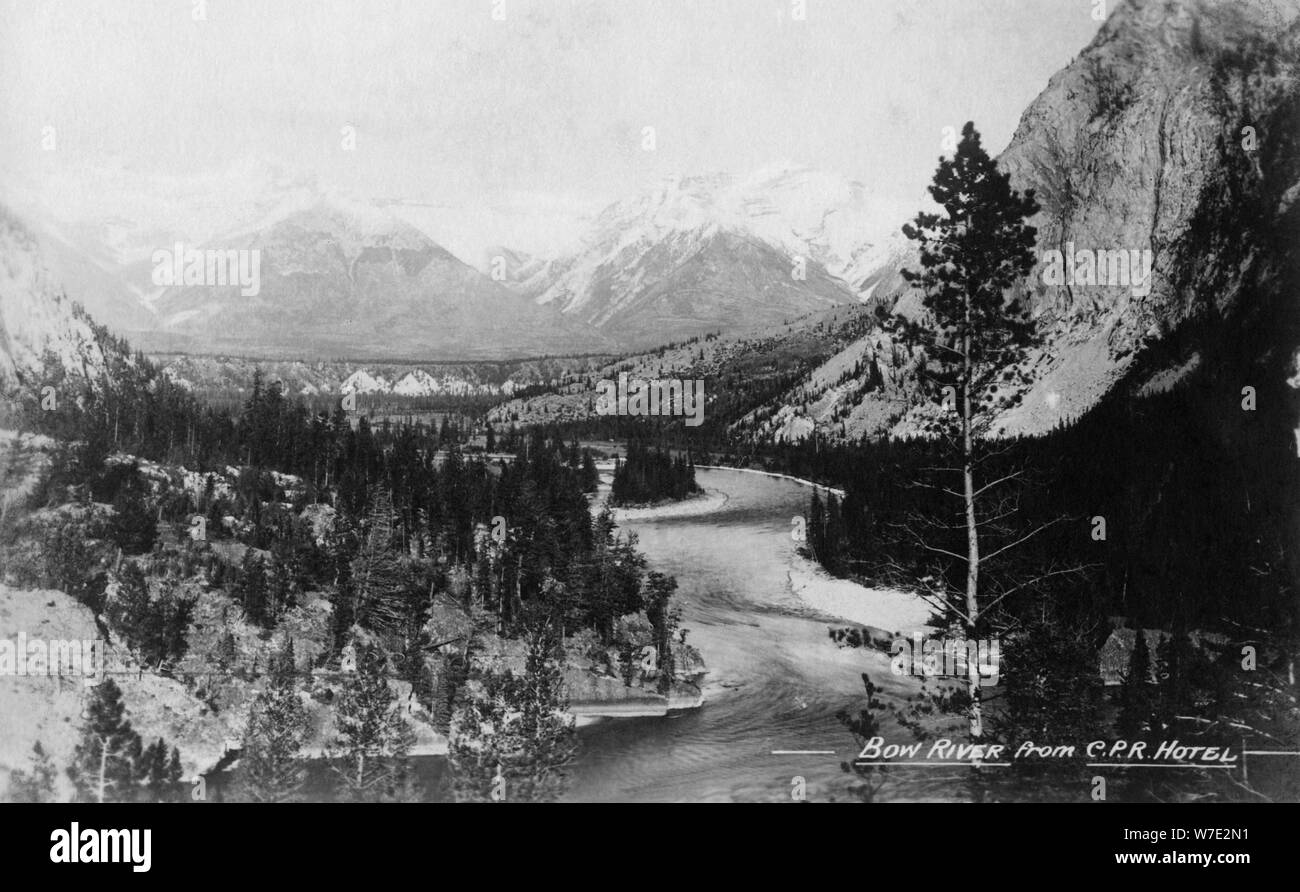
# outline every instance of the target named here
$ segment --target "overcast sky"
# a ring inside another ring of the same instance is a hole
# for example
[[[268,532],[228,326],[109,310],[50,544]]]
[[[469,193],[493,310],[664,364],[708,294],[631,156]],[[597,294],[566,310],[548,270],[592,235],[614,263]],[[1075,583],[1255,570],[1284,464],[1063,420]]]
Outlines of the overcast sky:
[[[883,201],[909,200],[923,189],[939,156],[943,129],[973,118],[993,150],[1005,146],[1025,106],[1096,33],[1095,0],[806,0],[806,21],[793,21],[796,0],[205,0],[0,0],[0,166],[38,180],[55,166],[123,165],[150,173],[192,174],[251,158],[274,158],[359,194],[456,201],[491,200],[522,191],[580,204],[613,200],[665,175],[723,170],[740,174],[773,163],[808,164],[859,179]],[[43,127],[56,127],[57,151],[41,152]],[[355,126],[356,151],[344,151],[342,128]],[[645,127],[654,127],[655,151],[642,148]]]

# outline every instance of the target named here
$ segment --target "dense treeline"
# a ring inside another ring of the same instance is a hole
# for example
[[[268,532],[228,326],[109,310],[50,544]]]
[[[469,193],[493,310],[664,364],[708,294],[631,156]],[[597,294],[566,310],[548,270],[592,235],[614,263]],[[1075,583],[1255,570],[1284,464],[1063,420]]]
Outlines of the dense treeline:
[[[1246,397],[1210,387],[1187,387],[1139,399],[1112,397],[1084,417],[1041,437],[985,442],[978,452],[980,482],[1010,478],[1009,494],[980,516],[985,559],[980,570],[992,603],[985,629],[1003,638],[1002,682],[990,698],[990,733],[999,741],[1094,739],[1108,733],[1155,747],[1168,740],[1241,748],[1243,738],[1266,750],[1300,739],[1294,704],[1297,643],[1297,483],[1294,433],[1278,422],[1283,412],[1256,412],[1252,399],[1280,398],[1279,392]],[[844,501],[812,497],[807,534],[810,553],[833,572],[918,591],[960,584],[966,569],[961,511],[948,490],[960,490],[960,471],[941,438],[834,446],[817,442],[781,448],[778,465],[797,475],[844,482]],[[1114,779],[1113,797],[1142,799],[1186,797],[1290,799],[1297,794],[1295,773],[1252,760],[1250,785],[1211,772],[1175,783],[1146,774]],[[934,734],[934,716],[963,711],[963,692],[939,688],[911,706],[893,709],[900,724]],[[1015,769],[1005,795],[1017,796],[1026,775],[1074,786],[1096,773],[1077,760]],[[840,718],[856,737],[872,730],[887,707],[866,679],[868,709]],[[877,797],[884,779],[862,767],[861,795]],[[1105,661],[1124,679],[1108,698],[1100,675]],[[980,781],[981,797],[997,796],[999,782]]]
[[[467,567],[472,582],[463,596],[498,614],[508,631],[528,604],[540,601],[569,627],[588,626],[609,639],[617,617],[640,610],[641,559],[630,542],[618,537],[608,516],[592,521],[586,494],[596,488],[596,471],[590,454],[532,431],[513,462],[490,463],[465,456],[455,447],[439,452],[439,439],[428,430],[386,425],[374,432],[364,417],[354,427],[341,412],[304,418],[301,410],[258,384],[237,418],[210,417],[212,427],[230,429],[228,453],[217,453],[210,443],[204,450],[215,465],[238,460],[244,467],[230,493],[217,492],[211,476],[201,495],[173,490],[158,495],[159,516],[189,531],[196,517],[205,518],[204,538],[231,537],[268,555],[249,550],[239,568],[210,568],[220,582],[230,575],[234,593],[253,620],[272,627],[295,589],[316,585],[334,586],[340,637],[357,617],[393,628],[396,608],[377,603],[349,577],[353,561],[388,557],[394,588],[384,599],[409,602],[411,596],[446,586],[447,567]],[[150,515],[139,518],[142,487],[137,469],[105,464],[107,432],[98,422],[115,414],[103,407],[118,398],[118,391],[87,396],[85,439],[52,468],[41,489],[41,498],[57,501],[68,487],[83,486],[95,497],[122,503],[123,511],[113,513],[114,541],[128,553],[147,552],[154,539]],[[318,542],[299,514],[305,506],[320,499],[332,503],[333,529],[327,543]],[[131,436],[122,446],[147,456],[168,424],[144,425],[129,411]],[[269,470],[302,472],[307,486],[290,497]],[[421,572],[398,573],[396,565],[404,558]],[[68,414],[56,419],[59,430],[66,429]]]
[[[22,407],[25,426],[63,441],[82,440],[98,452],[119,451],[146,459],[202,471],[222,469],[228,465],[261,467],[304,477],[315,489],[328,490],[337,481],[354,449],[340,438],[341,429],[369,424],[369,412],[345,411],[335,399],[332,412],[314,411],[300,399],[288,399],[277,381],[267,385],[256,372],[250,394],[240,404],[214,405],[198,400],[188,389],[172,381],[160,367],[109,333],[98,329],[105,356],[104,373],[92,378],[69,374],[58,357],[47,355],[38,385],[26,395]],[[410,423],[380,422],[376,433],[402,427],[414,429],[434,448],[465,443],[467,432],[445,415]]]
[[[520,743],[531,756],[512,756],[500,740],[489,746],[506,763],[547,774],[545,785],[515,776],[514,787],[555,793],[558,768],[533,758],[541,750],[569,760],[571,725],[559,693],[540,704],[529,671],[553,675],[571,652],[608,665],[635,666],[645,646],[656,649],[655,679],[662,693],[672,686],[678,612],[667,603],[675,584],[648,571],[633,537],[620,535],[608,510],[593,518],[587,497],[599,482],[592,454],[545,431],[505,432],[495,446],[515,451],[515,460],[490,462],[463,452],[457,428],[371,422],[342,412],[313,414],[258,379],[238,413],[213,410],[173,385],[145,358],[114,356],[109,376],[93,382],[50,376],[55,398],[28,402],[26,426],[55,436],[60,444],[31,501],[36,514],[3,525],[6,573],[19,584],[58,586],[88,604],[145,667],[184,678],[205,698],[220,687],[211,676],[252,679],[269,672],[292,689],[294,676],[309,682],[312,668],[356,673],[351,703],[368,728],[394,711],[385,677],[401,678],[444,734],[470,727],[458,714],[485,707],[474,692],[484,683],[507,699],[492,708],[513,711],[511,697],[529,695],[527,706],[554,740]],[[359,775],[340,771],[346,789],[384,789],[402,799],[406,742],[396,730],[378,742],[347,742],[342,750],[362,763]],[[254,726],[246,746],[266,757],[264,795],[275,799],[301,772],[269,721]],[[277,688],[263,697],[268,716],[291,712],[293,697]],[[504,670],[501,657],[511,640],[529,641],[528,660]],[[244,636],[240,622],[259,630],[262,641],[288,647],[288,657],[265,658],[266,648]],[[457,795],[487,795],[484,777],[457,786]],[[222,618],[196,639],[195,611]],[[329,604],[326,634],[311,632],[321,601]],[[371,782],[364,766],[386,765],[383,782]],[[477,662],[484,647],[497,654],[488,665]]]
[[[639,440],[628,442],[626,459],[616,463],[611,490],[611,505],[647,504],[665,500],[680,500],[698,491],[693,460],[689,455],[673,457],[668,451],[651,447]]]
[[[1295,621],[1297,489],[1293,435],[1233,403],[1217,407],[1236,423],[1218,423],[1200,395],[1181,390],[1136,400],[1111,399],[1073,424],[1063,424],[1046,436],[990,442],[983,448],[982,480],[1017,475],[1012,500],[1000,508],[1014,511],[1012,531],[1043,530],[1013,549],[990,572],[1024,578],[1050,568],[1083,570],[1046,579],[1003,602],[1010,613],[1052,591],[1068,592],[1062,607],[1081,616],[1123,615],[1148,625],[1237,623],[1262,628],[1291,627]],[[920,543],[958,551],[963,529],[936,530],[933,521],[952,521],[954,502],[936,487],[960,481],[933,469],[953,464],[942,440],[885,440],[846,445],[813,442],[775,447],[773,465],[789,473],[845,486],[841,518],[820,534],[827,542],[818,552],[830,568],[897,582],[934,565],[934,554]],[[964,574],[963,562],[939,562],[944,573]],[[834,516],[824,511],[822,525]]]

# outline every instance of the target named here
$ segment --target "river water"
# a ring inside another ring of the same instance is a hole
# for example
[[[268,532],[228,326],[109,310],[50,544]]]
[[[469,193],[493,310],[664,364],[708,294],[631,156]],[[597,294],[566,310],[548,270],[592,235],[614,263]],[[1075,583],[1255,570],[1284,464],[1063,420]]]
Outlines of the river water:
[[[790,801],[795,777],[802,777],[809,801],[849,800],[851,779],[839,766],[856,755],[853,738],[834,716],[839,709],[859,710],[864,701],[861,673],[895,697],[915,692],[907,680],[891,677],[885,653],[837,647],[828,637],[828,627],[847,623],[809,609],[791,591],[788,574],[796,557],[790,517],[806,513],[812,489],[794,481],[725,470],[698,470],[699,485],[727,494],[727,503],[717,511],[698,515],[622,521],[621,528],[636,534],[652,568],[676,576],[688,642],[700,650],[709,670],[704,682],[704,707],[662,717],[605,719],[580,730],[583,744],[566,800],[581,801]],[[932,778],[926,778],[928,789],[891,783],[892,798],[935,798]]]

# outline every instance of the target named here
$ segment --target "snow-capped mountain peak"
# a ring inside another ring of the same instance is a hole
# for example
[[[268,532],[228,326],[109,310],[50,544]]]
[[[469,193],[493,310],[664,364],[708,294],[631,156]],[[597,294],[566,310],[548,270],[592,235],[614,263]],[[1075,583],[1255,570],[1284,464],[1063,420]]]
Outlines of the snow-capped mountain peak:
[[[880,209],[871,202],[863,185],[835,173],[797,165],[770,165],[741,178],[724,173],[670,178],[641,194],[610,206],[597,218],[588,245],[608,243],[611,231],[622,234],[617,243],[623,247],[638,238],[660,237],[669,232],[730,230],[752,234],[790,255],[816,261],[834,276],[843,276],[860,253],[903,223],[903,217],[891,208]]]

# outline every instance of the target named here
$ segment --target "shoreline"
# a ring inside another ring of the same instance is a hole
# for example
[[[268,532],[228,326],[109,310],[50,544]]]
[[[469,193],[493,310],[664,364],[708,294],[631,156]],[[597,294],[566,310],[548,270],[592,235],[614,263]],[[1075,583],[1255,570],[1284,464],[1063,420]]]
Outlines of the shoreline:
[[[836,619],[895,635],[927,630],[932,607],[920,598],[898,590],[871,588],[851,580],[834,577],[809,559],[794,552],[787,575],[787,580],[791,593],[803,604],[811,609]]]
[[[917,596],[894,589],[872,588],[852,580],[831,576],[823,567],[796,552],[792,553],[786,575],[788,590],[803,606],[832,618],[894,635],[929,630],[928,623],[932,610],[930,605]],[[844,490],[786,474],[752,469],[696,464],[697,469],[734,471],[787,480],[833,493],[843,499]]]
[[[679,501],[669,501],[655,505],[643,506],[613,507],[615,522],[621,524],[627,521],[640,521],[666,518],[698,516],[713,513],[722,509],[731,498],[721,490],[705,488],[699,493]],[[609,495],[607,489],[601,493],[601,504],[607,504]]]
[[[783,479],[824,490],[833,493],[841,499],[845,497],[845,490],[790,475],[754,469],[725,466],[717,466],[696,464],[696,469],[721,470],[745,473],[756,474],[776,479]]]
[[[756,469],[728,466],[698,464],[694,467],[698,470],[719,470],[761,475],[775,479],[783,479],[798,483],[806,486],[813,487],[833,493],[840,499],[845,498],[845,490],[791,475]],[[604,472],[611,472],[614,468],[614,461],[607,459],[602,459],[595,462],[597,469]]]
[[[851,580],[831,576],[823,567],[793,551],[786,572],[786,588],[802,606],[833,619],[862,626],[892,635],[928,630],[932,607],[917,596],[896,589],[873,588]],[[654,507],[614,509],[617,522],[674,517],[703,516],[720,509],[731,499],[726,493],[716,489],[705,489],[706,496]],[[697,469],[733,471],[787,480],[843,495],[843,490],[781,473],[723,466],[696,465]],[[602,487],[602,497],[608,498],[608,490]]]

